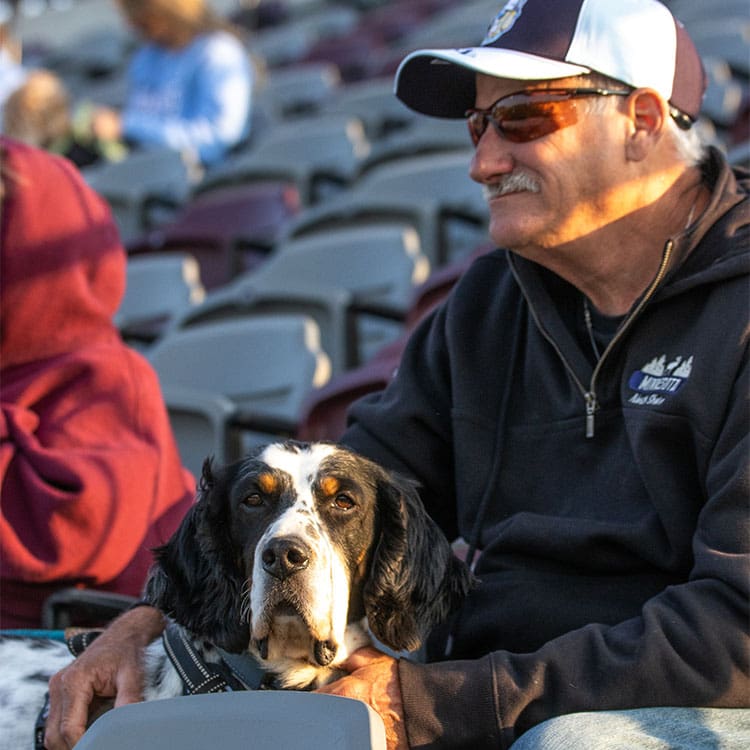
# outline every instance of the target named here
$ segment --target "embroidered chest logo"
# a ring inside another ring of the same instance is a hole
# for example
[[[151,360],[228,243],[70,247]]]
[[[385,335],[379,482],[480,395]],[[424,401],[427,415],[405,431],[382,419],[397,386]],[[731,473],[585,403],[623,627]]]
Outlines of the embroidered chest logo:
[[[684,357],[679,355],[671,361],[667,363],[667,355],[662,355],[652,359],[639,370],[634,371],[628,381],[629,387],[635,392],[628,402],[640,405],[659,405],[663,403],[668,395],[676,393],[689,378],[692,372],[694,356]]]
[[[521,11],[528,0],[509,0],[504,6],[489,26],[485,37],[482,42],[482,46],[491,44],[511,29],[521,14]]]

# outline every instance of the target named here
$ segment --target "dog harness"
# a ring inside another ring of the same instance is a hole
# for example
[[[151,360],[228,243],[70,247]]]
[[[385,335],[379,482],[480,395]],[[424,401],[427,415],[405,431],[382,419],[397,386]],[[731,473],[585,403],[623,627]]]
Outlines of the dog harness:
[[[214,650],[219,658],[215,661],[207,661],[200,652],[196,650],[190,638],[180,626],[170,623],[163,632],[162,639],[166,654],[183,682],[183,695],[190,695],[231,691],[257,690],[266,686],[267,675],[249,655],[235,658],[222,652]]]

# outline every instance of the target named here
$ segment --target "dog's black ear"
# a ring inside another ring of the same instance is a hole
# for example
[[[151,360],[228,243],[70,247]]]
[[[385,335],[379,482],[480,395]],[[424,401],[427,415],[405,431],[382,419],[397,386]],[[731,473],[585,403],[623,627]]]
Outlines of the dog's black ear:
[[[419,497],[414,483],[395,475],[386,475],[378,483],[378,508],[380,524],[380,534],[364,590],[365,609],[370,628],[377,639],[394,650],[416,650],[432,627],[444,620],[462,601],[476,581],[465,563],[455,556],[444,534],[426,512]]]
[[[231,467],[225,467],[215,476],[211,460],[205,460],[199,485],[197,501],[188,512],[177,530],[168,542],[155,550],[155,562],[146,585],[146,599],[191,632],[229,651],[239,652],[247,647],[249,640],[248,626],[242,624],[241,601],[245,581],[243,572],[230,535],[227,491]]]

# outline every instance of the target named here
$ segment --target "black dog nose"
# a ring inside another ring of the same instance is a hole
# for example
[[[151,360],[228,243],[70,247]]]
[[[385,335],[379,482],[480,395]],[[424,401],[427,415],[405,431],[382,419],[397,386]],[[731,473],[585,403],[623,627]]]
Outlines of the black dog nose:
[[[282,580],[307,567],[310,561],[311,551],[300,539],[289,537],[284,537],[271,540],[262,551],[261,558],[264,570],[271,575]]]

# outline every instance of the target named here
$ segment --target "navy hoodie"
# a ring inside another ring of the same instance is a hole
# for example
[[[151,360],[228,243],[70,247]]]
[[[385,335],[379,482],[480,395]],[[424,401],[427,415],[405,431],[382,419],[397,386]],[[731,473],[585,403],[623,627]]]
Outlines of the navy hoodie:
[[[507,748],[523,731],[550,717],[578,711],[658,706],[750,706],[747,629],[750,571],[748,396],[748,273],[750,258],[750,206],[747,174],[732,171],[714,150],[704,165],[704,180],[713,193],[710,204],[691,228],[667,242],[658,276],[624,320],[595,368],[570,325],[583,301],[580,293],[536,264],[500,250],[478,258],[447,300],[413,335],[394,381],[386,390],[355,403],[344,442],[360,452],[419,479],[425,505],[450,538],[461,536],[479,551],[474,569],[481,582],[454,619],[430,637],[427,664],[402,660],[400,668],[407,731],[412,748]]]

